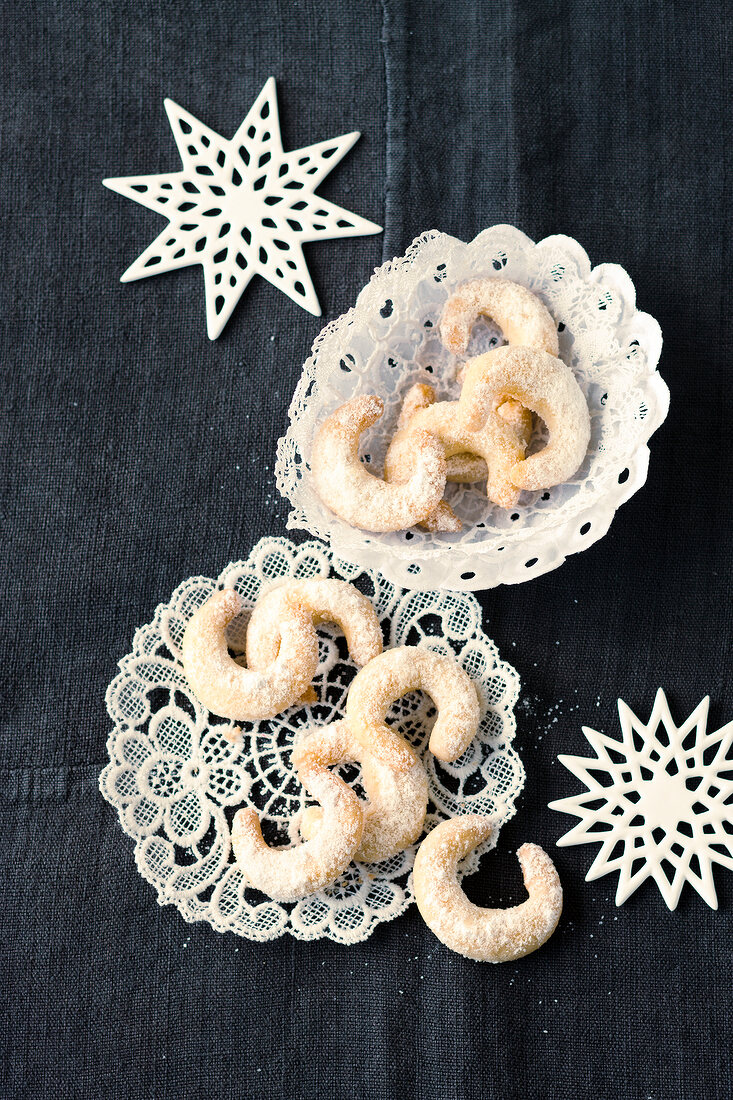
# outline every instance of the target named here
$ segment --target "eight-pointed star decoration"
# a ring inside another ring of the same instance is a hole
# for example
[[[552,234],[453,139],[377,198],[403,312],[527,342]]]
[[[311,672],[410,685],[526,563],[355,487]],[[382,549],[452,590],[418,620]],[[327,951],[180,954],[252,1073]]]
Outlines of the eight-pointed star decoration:
[[[354,132],[287,153],[283,151],[278,117],[275,80],[269,78],[232,140],[226,140],[167,98],[165,106],[184,168],[180,172],[106,179],[103,185],[169,218],[168,226],[121,276],[123,283],[195,264],[203,265],[208,336],[217,339],[252,276],[260,274],[317,317],[321,311],[302,251],[303,242],[378,233],[381,227],[315,195],[315,188],[352,147],[361,134]]]
[[[561,755],[557,758],[588,787],[587,791],[549,803],[549,807],[582,819],[556,843],[561,846],[601,842],[601,847],[585,878],[588,882],[619,870],[616,904],[620,905],[648,878],[654,878],[669,909],[675,909],[686,880],[714,910],[718,905],[712,871],[713,862],[733,870],[733,761],[727,757],[733,740],[733,721],[714,732],[707,733],[709,697],[704,698],[680,728],[674,724],[664,692],[659,688],[648,724],[639,720],[622,700],[617,700],[623,740],[619,742],[584,726],[583,732],[597,754],[595,758]]]

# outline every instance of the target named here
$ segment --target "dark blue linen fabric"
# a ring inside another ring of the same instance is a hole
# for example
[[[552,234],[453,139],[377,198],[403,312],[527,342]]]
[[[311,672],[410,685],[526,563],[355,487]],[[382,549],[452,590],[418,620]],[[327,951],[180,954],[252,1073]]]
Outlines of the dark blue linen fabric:
[[[0,108],[4,300],[2,333],[2,709],[0,713],[2,1096],[29,1098],[510,1098],[695,1100],[730,1096],[731,875],[719,870],[717,914],[688,889],[674,914],[649,884],[616,910],[613,879],[584,884],[592,848],[554,849],[571,820],[546,810],[547,801],[579,789],[555,755],[585,751],[581,723],[615,733],[618,695],[644,716],[662,684],[679,720],[708,692],[713,724],[731,719],[731,467],[726,441],[730,395],[730,25],[725,5],[648,0],[642,3],[414,0],[205,2],[4,2]],[[661,368],[673,394],[669,420],[653,439],[649,484],[621,510],[606,538],[543,579],[481,595],[487,630],[524,678],[517,741],[529,778],[515,818],[468,893],[482,904],[522,898],[513,848],[527,838],[551,850],[565,885],[565,915],[550,945],[517,965],[479,966],[444,951],[413,909],[356,947],[282,940],[260,946],[183,921],[173,908],[160,909],[135,868],[131,843],[96,790],[108,729],[103,693],[138,624],[189,574],[215,574],[266,534],[284,534],[287,508],[274,489],[273,459],[299,369],[321,324],[267,284],[255,279],[218,342],[206,339],[201,273],[195,268],[121,287],[118,276],[162,227],[155,215],[101,188],[102,177],[176,169],[178,162],[162,103],[168,95],[225,136],[234,132],[268,75],[276,76],[286,149],[358,128],[364,136],[320,191],[385,227],[385,235],[313,245],[306,252],[327,319],[349,307],[374,267],[431,227],[468,239],[487,225],[510,221],[534,238],[561,231],[582,241],[593,262],[618,261],[632,274],[640,307],[659,318],[666,339]]]

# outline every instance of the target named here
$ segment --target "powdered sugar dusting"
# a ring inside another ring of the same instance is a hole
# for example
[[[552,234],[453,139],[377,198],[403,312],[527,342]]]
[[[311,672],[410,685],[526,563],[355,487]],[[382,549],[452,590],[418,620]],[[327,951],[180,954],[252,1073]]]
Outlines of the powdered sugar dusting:
[[[524,844],[517,852],[529,898],[519,905],[506,909],[480,908],[469,901],[459,886],[456,876],[457,863],[491,833],[492,820],[475,815],[466,815],[439,824],[420,846],[416,857],[413,874],[415,899],[422,916],[435,935],[452,950],[476,961],[501,962],[517,959],[539,948],[555,932],[562,910],[562,890],[557,873],[548,855],[536,844]]]
[[[255,720],[273,717],[297,701],[310,683],[318,663],[318,644],[306,613],[294,608],[282,627],[282,636],[278,656],[264,669],[245,669],[229,656],[225,628],[238,614],[242,607],[242,599],[233,589],[216,592],[193,616],[187,625],[181,647],[184,670],[193,692],[213,713],[236,720]]]
[[[431,696],[439,712],[429,742],[431,752],[441,760],[452,761],[461,756],[476,734],[480,718],[478,697],[471,679],[453,659],[422,647],[402,646],[387,651],[360,671],[351,686],[346,705],[347,717],[355,735],[365,750],[386,764],[407,767],[411,765],[414,755],[400,735],[386,724],[385,719],[390,706],[402,696],[412,691],[423,690]]]
[[[524,458],[529,439],[525,419],[518,417],[510,422],[500,415],[491,414],[477,430],[467,429],[463,407],[459,401],[446,401],[428,405],[415,410],[407,426],[396,433],[388,449],[385,461],[385,475],[388,480],[398,480],[404,477],[414,446],[415,433],[419,428],[429,432],[442,442],[447,460],[457,455],[467,454],[481,457],[488,472],[487,495],[494,503],[507,508],[515,506],[519,499],[519,490],[510,482],[509,473]],[[431,387],[419,387],[425,391]]]
[[[368,801],[364,808],[364,832],[361,844],[354,858],[362,862],[379,862],[402,851],[417,840],[422,831],[428,804],[428,783],[426,771],[421,761],[417,759],[409,770],[402,772],[382,764],[363,750],[344,720],[312,732],[297,747],[293,760],[298,768],[310,760],[326,766],[354,760],[361,764],[361,779]],[[300,827],[301,834],[308,840],[320,826],[324,814],[315,808],[305,811]]]
[[[389,484],[371,473],[359,457],[359,446],[361,433],[380,417],[383,406],[382,400],[372,394],[352,399],[338,408],[320,427],[313,442],[311,466],[315,488],[321,499],[333,512],[352,526],[375,532],[388,532],[406,529],[427,518],[436,508],[445,490],[446,468],[444,451],[439,441],[426,432],[416,432],[409,477],[402,482]]]
[[[517,463],[509,472],[510,481],[520,489],[535,489],[546,488],[565,481],[574,475],[586,454],[590,437],[590,419],[587,403],[573,373],[562,360],[531,348],[505,346],[489,352],[469,362],[459,402],[460,412],[467,428],[475,429],[490,420],[502,421],[495,409],[498,398],[510,397],[538,414],[549,428],[550,439],[546,446],[537,453]]]
[[[341,779],[324,769],[313,768],[302,772],[301,777],[304,786],[322,805],[325,822],[312,839],[290,847],[271,848],[264,841],[256,812],[250,809],[240,811],[235,817],[232,829],[232,845],[236,860],[248,881],[271,898],[281,901],[293,901],[307,896],[334,882],[350,863],[361,841],[363,829],[363,811],[360,799]]]
[[[277,656],[281,636],[279,626],[281,619],[288,616],[291,607],[295,604],[311,616],[313,624],[333,623],[340,627],[346,636],[349,653],[357,664],[364,665],[382,651],[382,635],[379,621],[371,601],[348,582],[332,579],[319,578],[302,580],[285,580],[275,584],[259,596],[248,625],[246,646],[248,663],[252,667],[262,667],[272,662]]]
[[[446,303],[440,323],[440,334],[446,348],[457,355],[464,353],[468,346],[472,326],[480,315],[489,316],[500,326],[509,344],[529,346],[545,351],[554,356],[559,355],[557,328],[554,319],[542,301],[526,287],[508,280],[497,278],[486,278],[471,281],[460,286]]]

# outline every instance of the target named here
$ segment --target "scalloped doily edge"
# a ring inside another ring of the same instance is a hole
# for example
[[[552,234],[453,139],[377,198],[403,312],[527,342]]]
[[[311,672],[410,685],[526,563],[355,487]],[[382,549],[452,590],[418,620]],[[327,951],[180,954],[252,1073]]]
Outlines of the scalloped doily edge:
[[[379,569],[395,584],[417,590],[446,589],[467,592],[484,590],[498,585],[520,583],[556,569],[570,556],[587,548],[606,534],[617,510],[646,484],[650,458],[649,440],[667,418],[670,401],[670,391],[657,369],[663,344],[661,329],[655,318],[637,308],[634,283],[622,265],[604,262],[592,268],[587,252],[574,238],[561,234],[554,234],[535,242],[516,227],[501,223],[482,230],[470,243],[433,229],[416,236],[403,256],[394,258],[377,267],[350,309],[327,324],[316,337],[288,408],[289,430],[277,442],[275,473],[278,490],[288,499],[283,487],[289,431],[304,400],[318,398],[318,382],[311,375],[324,344],[343,327],[352,324],[364,300],[383,277],[413,265],[425,245],[437,239],[471,249],[498,232],[510,234],[525,249],[557,244],[576,262],[586,281],[599,286],[623,287],[622,298],[633,307],[633,314],[624,322],[627,329],[638,326],[644,331],[647,374],[643,378],[649,413],[639,434],[636,448],[626,459],[628,477],[609,493],[605,501],[594,501],[585,509],[551,530],[557,551],[554,556],[547,557],[527,574],[501,578],[494,583],[474,585],[471,578],[442,578],[434,573],[424,582],[420,576],[406,576],[402,565],[414,559],[414,550],[387,554],[383,546],[376,546],[371,552],[364,544],[356,548],[332,529],[324,540],[338,555],[359,565]],[[316,538],[323,539],[321,532],[297,508],[292,507],[286,522],[288,530],[306,530]],[[420,549],[421,558],[432,562],[449,556],[445,547],[426,546]],[[512,534],[513,545],[532,541],[532,529]],[[481,556],[479,544],[471,550]]]

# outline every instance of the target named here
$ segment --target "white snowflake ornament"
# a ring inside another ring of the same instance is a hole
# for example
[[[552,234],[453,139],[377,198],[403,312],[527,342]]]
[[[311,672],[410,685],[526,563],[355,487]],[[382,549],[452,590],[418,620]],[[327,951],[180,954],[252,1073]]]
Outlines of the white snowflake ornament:
[[[274,78],[269,78],[232,140],[226,140],[167,98],[165,106],[183,164],[180,172],[106,179],[103,185],[169,218],[169,224],[121,277],[122,283],[196,264],[203,265],[208,335],[213,340],[219,336],[252,276],[258,273],[317,317],[322,313],[302,251],[303,242],[378,233],[381,227],[315,195],[315,188],[352,147],[361,134],[354,132],[287,153],[282,148]]]
[[[712,871],[713,862],[733,870],[733,761],[727,757],[733,738],[733,721],[716,731],[707,733],[709,697],[704,698],[679,729],[673,722],[665,694],[659,688],[648,724],[641,722],[620,698],[618,702],[622,742],[583,726],[583,732],[597,754],[595,758],[561,755],[557,759],[588,786],[583,793],[551,802],[548,807],[578,817],[581,821],[557,841],[558,847],[598,842],[602,845],[585,878],[590,882],[616,870],[620,871],[615,904],[620,905],[648,878],[654,878],[669,909],[675,909],[686,880],[714,910],[718,906]]]

